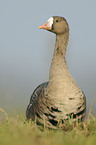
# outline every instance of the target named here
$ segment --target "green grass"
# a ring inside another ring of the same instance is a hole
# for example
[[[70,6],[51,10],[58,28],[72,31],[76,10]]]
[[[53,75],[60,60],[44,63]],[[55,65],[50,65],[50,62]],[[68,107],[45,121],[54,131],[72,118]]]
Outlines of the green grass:
[[[41,130],[35,123],[30,121],[28,123],[25,118],[25,115],[21,115],[9,118],[5,111],[4,110],[0,108],[0,145],[96,145],[96,119],[91,113],[92,107],[94,100],[95,97],[94,96],[89,112],[88,117],[86,121],[82,123],[78,123],[78,121],[75,126],[72,122],[66,125],[63,124],[63,125],[59,122],[58,126],[58,130],[49,130],[46,128],[46,124],[44,120],[44,128]]]
[[[45,128],[44,130],[40,130],[35,124],[34,122],[26,122],[24,116],[17,116],[13,118],[7,118],[7,119],[5,122],[3,119],[0,123],[0,145],[55,145],[53,144],[58,145],[96,145],[96,120],[95,118],[91,116],[91,120],[89,121],[88,119],[86,123],[78,124],[77,122],[76,126],[74,126],[71,124],[67,126],[63,126],[61,127],[57,130],[49,130]]]

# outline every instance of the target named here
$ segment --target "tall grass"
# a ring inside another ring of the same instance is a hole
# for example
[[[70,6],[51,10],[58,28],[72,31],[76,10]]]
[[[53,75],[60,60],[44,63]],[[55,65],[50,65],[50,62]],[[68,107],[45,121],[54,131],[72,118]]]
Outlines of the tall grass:
[[[34,120],[34,122],[28,121],[30,122],[25,121],[25,116],[18,116],[12,117],[10,118],[3,109],[0,109],[4,114],[6,119],[6,121],[3,121],[3,119],[0,123],[0,145],[55,145],[53,144],[58,145],[96,145],[96,119],[91,113],[92,107],[92,103],[89,112],[88,117],[86,121],[82,123],[78,123],[78,121],[75,125],[72,123],[70,123],[66,125],[61,125],[59,121],[59,123],[58,130],[49,130],[46,128],[45,121],[44,124],[44,129],[42,130],[41,131],[37,125],[36,124]],[[92,102],[93,103],[94,99]]]
[[[28,122],[26,122],[24,116],[17,116],[13,118],[8,118],[8,119],[6,122],[6,123],[1,122],[0,125],[0,145],[55,145],[76,145],[96,145],[96,118],[95,121],[92,117],[88,124],[85,122],[82,124],[78,124],[78,126],[74,126],[74,127],[70,125],[65,128],[61,128],[57,130],[47,130],[46,127],[44,131],[43,131],[38,128],[38,126],[35,126],[35,123],[30,121]]]

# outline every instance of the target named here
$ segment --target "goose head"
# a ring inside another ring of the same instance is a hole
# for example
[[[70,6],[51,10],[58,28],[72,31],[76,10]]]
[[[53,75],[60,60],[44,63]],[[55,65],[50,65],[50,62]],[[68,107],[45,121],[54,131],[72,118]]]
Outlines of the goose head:
[[[44,29],[54,33],[57,34],[62,34],[66,32],[67,31],[69,31],[69,27],[67,21],[66,22],[65,18],[57,16],[52,16],[54,17],[50,17],[45,24],[44,24],[38,27],[41,29]]]

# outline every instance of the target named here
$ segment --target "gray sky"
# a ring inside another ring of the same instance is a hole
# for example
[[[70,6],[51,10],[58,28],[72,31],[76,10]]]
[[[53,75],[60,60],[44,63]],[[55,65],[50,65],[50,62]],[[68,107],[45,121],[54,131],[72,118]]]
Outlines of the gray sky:
[[[87,99],[87,108],[89,109],[91,101],[94,96],[96,92],[96,0],[79,0],[81,1],[73,0],[58,0],[60,1],[52,0],[47,1],[43,0],[38,1],[36,0],[34,2],[31,0],[0,0],[0,107],[1,107],[10,114],[10,113],[15,112],[19,112],[20,108],[24,112],[29,101],[31,94],[35,88],[41,83],[49,79],[49,72],[52,58],[55,45],[55,35],[47,31],[41,30],[38,29],[38,26],[46,22],[49,17],[54,16],[61,16],[65,17],[69,24],[70,30],[70,37],[66,56],[67,62],[70,72],[74,78],[81,89],[85,92]],[[95,100],[93,110],[95,109],[96,99]]]

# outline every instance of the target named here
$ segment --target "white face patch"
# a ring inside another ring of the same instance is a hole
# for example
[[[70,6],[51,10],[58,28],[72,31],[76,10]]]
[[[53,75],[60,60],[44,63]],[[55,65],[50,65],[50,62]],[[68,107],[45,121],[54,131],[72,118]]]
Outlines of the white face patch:
[[[53,21],[53,17],[50,17],[47,22],[48,23],[50,27],[52,27]]]

